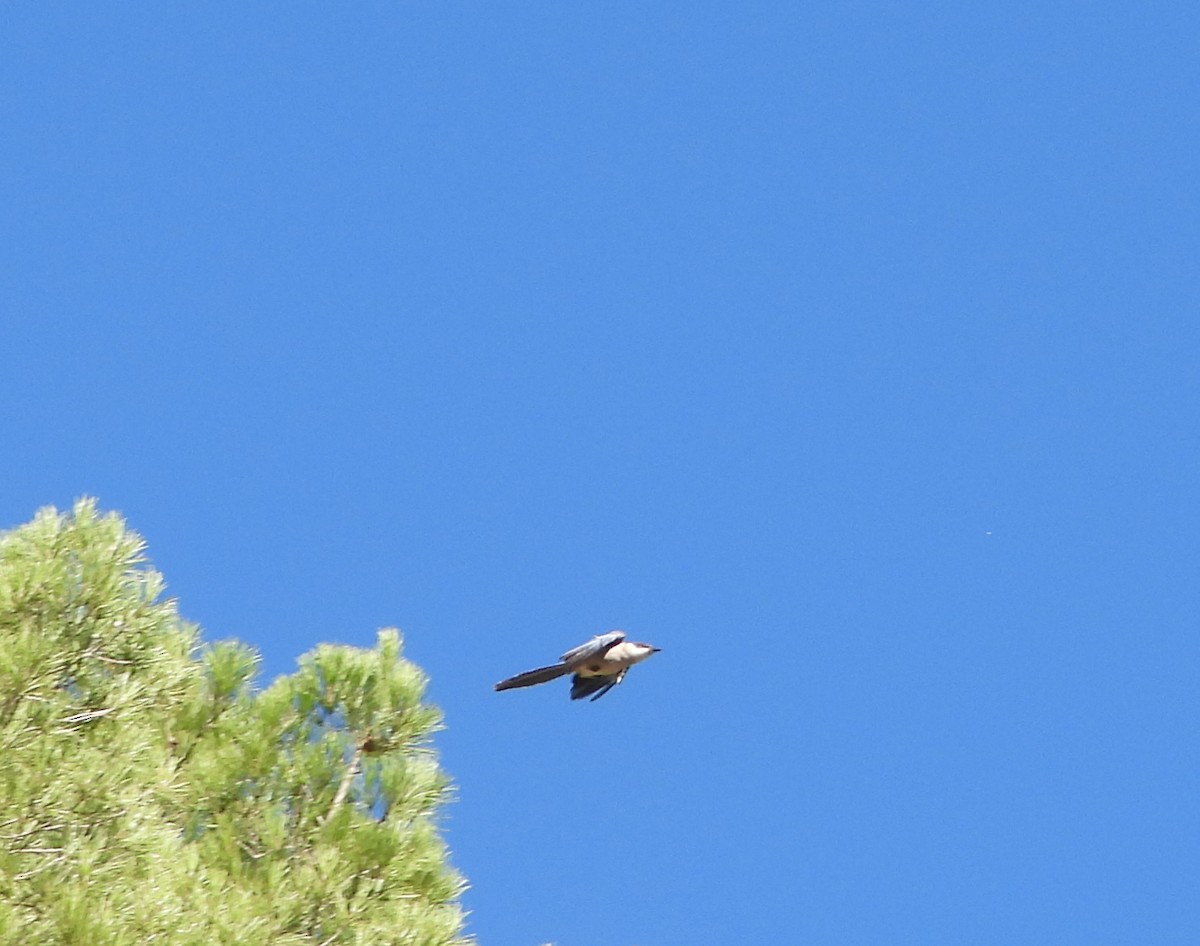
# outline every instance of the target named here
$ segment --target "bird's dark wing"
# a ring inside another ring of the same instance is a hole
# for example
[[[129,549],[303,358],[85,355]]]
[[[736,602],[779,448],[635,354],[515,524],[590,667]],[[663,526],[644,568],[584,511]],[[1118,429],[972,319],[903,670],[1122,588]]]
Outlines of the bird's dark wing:
[[[577,674],[573,679],[570,695],[571,700],[577,700],[591,696],[593,700],[597,699],[615,684],[614,677],[600,676],[584,677]]]
[[[496,684],[494,690],[499,691],[514,688],[531,686],[551,681],[569,672],[568,668],[561,664],[557,664],[532,670],[515,675]]]
[[[614,676],[600,676],[584,677],[578,674],[573,677],[570,699],[576,700],[591,696],[590,702],[598,699],[623,680],[627,670],[623,670]]]
[[[626,636],[624,632],[619,630],[614,630],[604,634],[598,635],[581,645],[565,653],[561,659],[564,664],[571,666],[576,666],[582,664],[591,659],[601,656],[618,643],[624,640]]]

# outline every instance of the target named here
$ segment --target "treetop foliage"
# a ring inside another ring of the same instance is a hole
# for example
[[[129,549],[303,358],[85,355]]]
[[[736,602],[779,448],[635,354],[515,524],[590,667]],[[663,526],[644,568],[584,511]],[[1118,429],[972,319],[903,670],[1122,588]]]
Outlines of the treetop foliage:
[[[399,632],[383,630],[373,650],[323,644],[301,658],[298,671],[259,691],[253,687],[259,657],[245,643],[206,644],[163,595],[163,579],[147,564],[143,542],[121,520],[84,499],[68,514],[43,509],[32,522],[0,537],[0,942],[14,946],[139,946],[143,944],[325,946],[340,944],[431,946],[462,943],[461,878],[449,867],[435,818],[450,789],[428,742],[441,717],[423,698],[426,680],[420,670],[402,657]]]

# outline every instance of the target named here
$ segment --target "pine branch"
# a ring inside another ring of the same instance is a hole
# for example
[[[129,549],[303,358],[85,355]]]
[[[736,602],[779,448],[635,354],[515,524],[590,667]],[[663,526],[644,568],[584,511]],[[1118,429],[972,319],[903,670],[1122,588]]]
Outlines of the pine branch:
[[[330,810],[323,820],[328,821],[345,801],[354,778],[358,773],[364,748],[361,744],[356,747],[355,752],[351,759],[333,800]]]

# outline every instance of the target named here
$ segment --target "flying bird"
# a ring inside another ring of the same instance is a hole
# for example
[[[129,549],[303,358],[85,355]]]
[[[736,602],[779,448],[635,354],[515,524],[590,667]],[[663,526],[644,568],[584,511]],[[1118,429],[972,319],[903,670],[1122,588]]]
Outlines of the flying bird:
[[[623,680],[630,667],[644,660],[661,649],[646,643],[627,641],[625,631],[615,630],[595,636],[587,642],[565,653],[560,659],[560,663],[523,672],[495,684],[495,691],[526,687],[548,682],[570,673],[574,673],[570,695],[572,701],[591,696],[591,701],[598,699]]]

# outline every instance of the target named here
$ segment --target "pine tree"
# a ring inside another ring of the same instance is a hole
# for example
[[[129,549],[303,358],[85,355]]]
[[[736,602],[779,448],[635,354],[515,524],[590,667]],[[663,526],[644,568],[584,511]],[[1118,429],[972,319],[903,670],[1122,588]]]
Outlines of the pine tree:
[[[257,692],[252,686],[259,660],[251,648],[235,641],[202,646],[196,628],[183,621],[145,558],[143,543],[115,515],[101,515],[92,501],[81,501],[69,516],[45,509],[29,524],[0,537],[0,939],[7,946],[144,946],[397,944],[428,946],[462,943],[461,879],[451,870],[434,820],[450,789],[428,744],[440,713],[423,699],[425,680],[418,667],[402,658],[399,633],[385,629],[372,650],[322,644],[301,659],[298,671]]]

